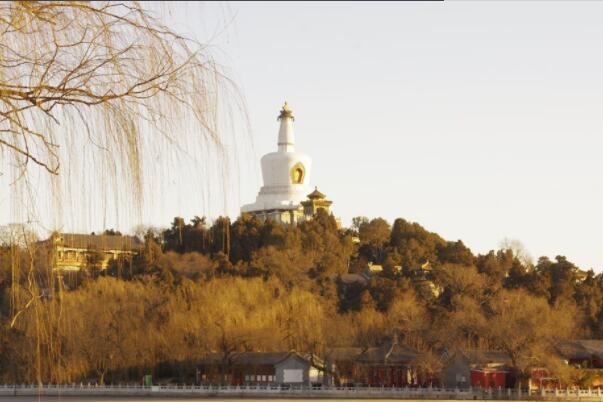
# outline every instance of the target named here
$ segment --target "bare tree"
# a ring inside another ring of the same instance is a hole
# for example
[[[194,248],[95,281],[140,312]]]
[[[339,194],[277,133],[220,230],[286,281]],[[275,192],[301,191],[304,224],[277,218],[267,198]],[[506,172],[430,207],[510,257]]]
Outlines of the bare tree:
[[[9,224],[0,226],[0,246],[7,247],[26,247],[38,240],[37,234],[26,224],[11,223]]]
[[[178,163],[184,153],[202,149],[205,162],[209,153],[219,154],[218,160],[225,160],[224,137],[218,117],[222,108],[240,107],[236,90],[211,57],[209,47],[180,35],[168,27],[141,2],[41,2],[0,2],[0,174],[10,170],[15,182],[22,184],[10,190],[17,209],[27,201],[36,208],[37,192],[29,178],[36,167],[47,173],[36,177],[48,178],[50,203],[60,207],[52,209],[57,221],[61,220],[60,191],[56,176],[67,177],[76,170],[88,178],[102,178],[97,186],[102,197],[118,187],[136,202],[142,202],[144,152],[148,147]],[[27,298],[16,303],[9,328],[18,328],[17,318],[30,311],[35,315],[36,368],[38,382],[42,373],[40,357],[43,345],[49,345],[55,357],[60,350],[53,334],[62,316],[60,297],[52,297],[48,311],[43,313],[40,301],[43,292],[33,272],[44,267],[35,267],[33,251],[28,247],[29,265],[12,263],[13,277],[23,270],[28,270]],[[219,172],[224,175],[224,167],[218,167]]]
[[[138,203],[142,201],[143,149],[148,150],[147,146],[178,163],[185,151],[193,152],[194,144],[208,153],[215,151],[224,161],[223,132],[219,130],[218,113],[222,106],[239,105],[236,91],[211,57],[208,47],[180,35],[165,25],[140,2],[34,2],[0,2],[0,171],[9,168],[15,180],[26,185],[11,190],[12,201],[23,210],[28,203],[35,211],[28,211],[28,219],[36,221],[40,189],[32,190],[28,177],[34,166],[42,167],[52,177],[64,172],[60,166],[68,162],[67,176],[76,171],[88,178],[102,179],[98,186],[100,198],[107,198],[112,191]],[[51,180],[48,187],[55,221],[60,223],[64,206],[58,189],[63,185]],[[67,185],[81,192],[81,186],[76,179],[69,179]],[[68,200],[75,194],[65,194]]]
[[[190,134],[219,147],[222,140],[217,130],[217,111],[221,93],[228,81],[210,57],[207,47],[179,35],[164,25],[138,2],[35,2],[0,2],[0,148],[3,158],[9,158],[21,174],[26,174],[28,164],[34,163],[52,174],[59,174],[62,158],[60,146],[80,143],[81,138],[96,146],[101,156],[121,163],[122,172],[116,173],[122,179],[129,179],[140,191],[141,175],[140,169],[142,136],[145,129],[162,134],[169,144],[182,145],[180,140]]]
[[[504,238],[499,244],[499,248],[505,250],[511,250],[516,258],[527,267],[533,266],[533,259],[523,243],[517,239]]]
[[[487,331],[492,346],[505,352],[520,375],[527,375],[530,368],[543,366],[551,361],[551,356],[555,356],[554,346],[559,340],[571,338],[575,330],[575,323],[570,312],[554,308],[549,305],[546,299],[533,296],[523,290],[503,290],[493,297],[490,304],[491,313],[489,318]]]

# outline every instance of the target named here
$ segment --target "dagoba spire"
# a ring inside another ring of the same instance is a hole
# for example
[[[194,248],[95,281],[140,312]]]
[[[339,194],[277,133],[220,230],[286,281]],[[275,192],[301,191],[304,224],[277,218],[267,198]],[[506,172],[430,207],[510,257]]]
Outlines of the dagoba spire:
[[[293,112],[289,107],[287,102],[285,102],[281,110],[279,115],[278,120],[280,120],[280,126],[278,140],[278,152],[293,152],[295,143],[293,129],[292,124],[294,120]]]

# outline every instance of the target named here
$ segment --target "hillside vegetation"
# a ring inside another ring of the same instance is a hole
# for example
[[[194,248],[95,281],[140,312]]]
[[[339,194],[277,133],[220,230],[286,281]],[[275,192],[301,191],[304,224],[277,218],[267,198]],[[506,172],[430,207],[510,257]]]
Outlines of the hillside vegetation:
[[[131,260],[115,261],[103,272],[93,266],[76,273],[58,275],[50,269],[47,253],[41,249],[6,246],[0,249],[1,340],[0,345],[0,382],[17,383],[45,382],[66,383],[85,381],[112,382],[139,381],[143,374],[153,373],[155,377],[190,382],[194,377],[196,360],[211,351],[228,355],[242,350],[277,351],[293,349],[323,355],[328,347],[376,345],[396,335],[401,342],[427,353],[421,363],[426,370],[438,371],[442,350],[465,349],[504,350],[517,368],[526,372],[535,365],[548,367],[563,377],[574,375],[555,358],[555,343],[563,339],[603,338],[603,274],[584,273],[564,257],[538,259],[534,264],[517,245],[476,256],[460,241],[448,241],[416,224],[397,218],[392,225],[382,219],[355,218],[351,228],[339,229],[334,218],[320,211],[314,219],[292,228],[243,214],[235,222],[220,217],[211,226],[198,216],[189,223],[177,217],[167,231],[149,230],[145,236],[143,252]],[[341,274],[364,274],[365,282],[349,283],[341,280]],[[384,267],[380,273],[367,273],[368,262]]]

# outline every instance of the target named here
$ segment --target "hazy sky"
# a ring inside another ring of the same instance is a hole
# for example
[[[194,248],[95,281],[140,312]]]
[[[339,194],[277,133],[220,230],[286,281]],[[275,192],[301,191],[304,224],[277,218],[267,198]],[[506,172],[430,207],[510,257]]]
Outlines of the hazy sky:
[[[603,268],[603,155],[603,2],[537,2],[365,3],[230,3],[233,20],[229,33],[216,39],[247,99],[257,158],[276,147],[278,109],[286,98],[296,113],[297,149],[309,153],[313,159],[312,181],[334,201],[334,210],[347,224],[353,216],[383,217],[392,222],[397,216],[415,221],[449,239],[461,239],[476,253],[496,248],[504,237],[520,239],[533,256],[562,254],[584,267]],[[259,160],[241,188],[241,202],[252,202],[261,183]]]
[[[603,2],[502,2],[389,3],[248,3],[208,4],[198,9],[180,5],[173,15],[177,29],[204,41],[212,35],[212,49],[239,86],[247,104],[254,147],[239,155],[237,195],[226,211],[235,216],[241,204],[253,202],[261,183],[259,157],[276,149],[278,111],[286,99],[294,111],[297,148],[313,157],[312,183],[334,201],[334,212],[348,225],[353,216],[383,217],[392,222],[397,216],[416,222],[450,240],[462,239],[475,253],[497,248],[503,238],[521,239],[533,257],[563,255],[585,268],[603,269],[602,229],[603,225],[603,76]],[[161,190],[143,216],[148,223],[166,226],[176,214],[186,217],[217,212],[199,203],[186,183],[174,181]]]

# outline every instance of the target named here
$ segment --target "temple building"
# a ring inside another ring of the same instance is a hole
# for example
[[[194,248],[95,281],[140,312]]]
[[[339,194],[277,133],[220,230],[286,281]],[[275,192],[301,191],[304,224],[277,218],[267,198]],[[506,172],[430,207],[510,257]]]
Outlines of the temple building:
[[[303,208],[304,216],[309,217],[313,216],[319,209],[323,209],[329,213],[332,201],[326,199],[326,195],[322,194],[315,186],[315,190],[311,193],[307,195],[307,200],[300,202]]]
[[[268,219],[287,224],[296,224],[312,218],[318,209],[323,209],[330,213],[331,202],[315,187],[313,192],[309,186],[312,160],[308,155],[295,151],[295,139],[293,129],[294,116],[286,101],[278,117],[280,124],[277,145],[277,151],[264,155],[261,160],[263,184],[254,203],[245,205],[241,209],[241,213],[251,213],[263,219]]]
[[[38,245],[46,249],[53,263],[53,269],[59,271],[78,271],[85,268],[89,268],[93,266],[97,269],[102,270],[106,269],[111,261],[121,258],[131,258],[143,249],[143,244],[137,237],[124,235],[113,235],[105,234],[97,235],[93,234],[89,235],[84,234],[64,233],[55,232],[46,240],[37,243]]]

